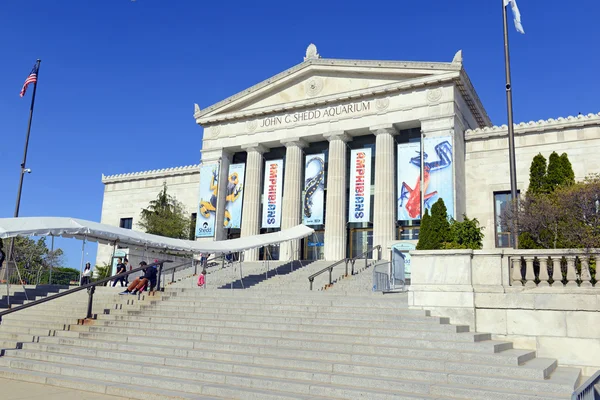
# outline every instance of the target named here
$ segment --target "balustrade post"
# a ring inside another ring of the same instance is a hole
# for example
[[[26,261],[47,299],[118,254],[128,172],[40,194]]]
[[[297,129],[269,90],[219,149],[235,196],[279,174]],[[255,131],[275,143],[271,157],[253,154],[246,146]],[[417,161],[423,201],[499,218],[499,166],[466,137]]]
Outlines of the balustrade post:
[[[534,261],[534,257],[523,257],[525,258],[526,266],[525,286],[528,287],[536,287],[535,279],[535,275],[533,265]]]
[[[89,319],[93,318],[93,299],[95,291],[95,286],[92,286],[87,289],[88,291],[88,301],[87,314],[86,318]]]
[[[512,258],[511,256],[512,272],[512,284],[516,286],[521,286],[523,285],[522,281],[521,266],[521,257],[519,256],[513,256]]]
[[[539,277],[540,282],[539,282],[538,286],[543,287],[549,287],[549,283],[548,262],[548,258],[544,256],[538,257],[538,259],[540,268]]]
[[[576,272],[575,261],[576,257],[574,256],[568,256],[566,257],[567,261],[567,282],[566,286],[569,287],[577,287],[577,276]]]
[[[590,288],[592,287],[590,270],[589,269],[589,261],[590,257],[588,256],[581,256],[579,257],[581,264],[581,273],[580,277],[581,279],[581,283],[580,287],[586,288]]]
[[[595,272],[595,280],[596,282],[595,287],[600,289],[600,284],[598,283],[600,280],[600,253],[596,253],[594,256],[596,269]]]
[[[552,287],[561,287],[563,286],[562,281],[561,262],[562,257],[558,256],[559,257],[551,257],[553,268],[552,280],[553,279]]]

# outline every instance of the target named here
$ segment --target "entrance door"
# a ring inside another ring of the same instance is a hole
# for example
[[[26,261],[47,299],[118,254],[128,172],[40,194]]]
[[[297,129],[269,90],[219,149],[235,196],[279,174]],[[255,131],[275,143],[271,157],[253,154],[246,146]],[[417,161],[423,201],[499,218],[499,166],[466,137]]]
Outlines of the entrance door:
[[[373,245],[373,232],[372,228],[361,228],[357,229],[350,229],[350,257],[353,258],[360,255],[370,249]]]
[[[314,235],[311,235],[304,240],[304,260],[324,260],[324,231],[315,231]]]
[[[260,248],[259,252],[259,256],[260,260],[279,260],[279,246],[277,245],[271,245],[264,247]]]

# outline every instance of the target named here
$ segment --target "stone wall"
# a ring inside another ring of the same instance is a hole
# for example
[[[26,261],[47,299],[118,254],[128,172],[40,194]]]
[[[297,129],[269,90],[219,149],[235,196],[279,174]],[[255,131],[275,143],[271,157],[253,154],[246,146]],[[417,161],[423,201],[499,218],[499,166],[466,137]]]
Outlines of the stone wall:
[[[185,167],[131,174],[103,177],[103,182],[105,186],[102,209],[101,223],[119,227],[120,218],[133,218],[133,230],[141,230],[138,224],[141,210],[147,207],[150,201],[154,200],[163,187],[163,183],[167,184],[168,192],[183,204],[189,214],[196,213],[197,209],[199,189],[199,166],[194,166]],[[112,246],[99,244],[96,262],[97,266],[109,262],[112,251]]]
[[[565,151],[571,160],[576,179],[580,180],[591,174],[600,173],[600,164],[596,161],[600,146],[600,114],[590,114],[585,116],[552,119],[515,125],[515,140],[518,189],[524,194],[529,184],[529,170],[533,157],[540,152],[547,159],[554,150],[561,155]],[[494,202],[493,192],[510,190],[507,126],[496,127],[470,130],[465,133],[466,148],[465,163],[466,197],[466,207],[469,218],[477,218],[484,228],[484,248],[495,248],[495,240]]]
[[[554,357],[561,360],[561,365],[583,368],[583,375],[593,375],[600,367],[600,285],[592,286],[587,266],[590,257],[584,252],[558,250],[539,252],[512,249],[487,251],[458,250],[450,251],[411,251],[412,280],[409,295],[409,305],[414,308],[431,310],[432,315],[450,317],[452,323],[469,325],[474,331],[493,333],[494,339],[513,341],[516,348],[536,350],[538,357]],[[567,285],[551,279],[554,270],[548,266],[566,264]],[[578,264],[583,267],[581,271],[575,268]],[[546,275],[541,270],[545,270],[550,273]]]

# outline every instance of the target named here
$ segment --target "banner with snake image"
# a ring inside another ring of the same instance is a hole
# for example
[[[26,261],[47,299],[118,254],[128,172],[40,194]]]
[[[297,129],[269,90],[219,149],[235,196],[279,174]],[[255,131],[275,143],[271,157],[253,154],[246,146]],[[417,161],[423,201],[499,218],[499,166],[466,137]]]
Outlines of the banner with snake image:
[[[320,225],[324,224],[324,198],[325,176],[325,154],[316,154],[312,155],[307,155],[305,161],[305,182],[303,194],[303,223],[306,225]]]
[[[196,223],[196,237],[213,237],[215,233],[215,222],[218,192],[218,184],[220,164],[203,164],[200,168],[199,201],[199,205]]]
[[[225,228],[240,228],[241,226],[242,207],[245,169],[245,164],[241,163],[242,164],[230,164],[229,169],[225,201],[224,221],[223,222]]]
[[[454,217],[454,199],[453,170],[452,165],[453,161],[452,136],[447,136],[426,138],[424,143],[423,180],[424,208],[429,209],[441,197],[447,208],[447,212],[450,217]],[[398,190],[397,219],[407,221],[420,219],[421,211],[421,191],[420,172],[421,164],[420,143],[406,143],[398,145],[397,164],[397,186]]]

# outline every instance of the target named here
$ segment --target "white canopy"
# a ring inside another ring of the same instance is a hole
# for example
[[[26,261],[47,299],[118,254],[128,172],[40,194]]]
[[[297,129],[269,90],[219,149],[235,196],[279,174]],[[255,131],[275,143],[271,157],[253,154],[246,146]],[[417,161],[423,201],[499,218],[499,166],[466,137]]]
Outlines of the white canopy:
[[[240,252],[246,250],[303,238],[312,234],[314,230],[304,225],[300,225],[277,232],[236,239],[220,241],[195,241],[169,238],[140,232],[85,220],[63,217],[22,217],[18,218],[0,218],[0,239],[4,239],[19,236],[58,236],[98,242],[108,244],[115,244],[145,247],[149,249],[196,253],[223,253]]]

